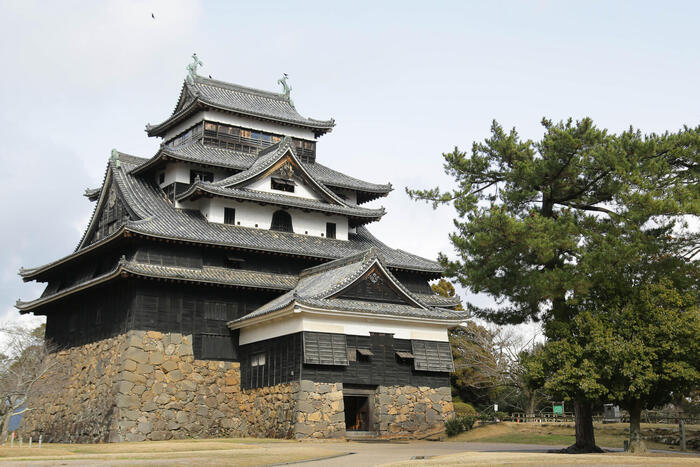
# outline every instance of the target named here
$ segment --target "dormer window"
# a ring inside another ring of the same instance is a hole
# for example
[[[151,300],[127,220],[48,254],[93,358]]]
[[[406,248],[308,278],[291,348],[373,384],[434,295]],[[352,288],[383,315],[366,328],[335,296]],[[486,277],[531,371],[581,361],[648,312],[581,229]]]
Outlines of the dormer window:
[[[295,189],[295,181],[279,178],[271,178],[271,186],[273,190],[277,190],[282,191],[294,193]]]
[[[293,232],[292,224],[292,220],[290,214],[283,210],[279,210],[273,213],[271,226],[270,229],[272,230],[286,232]]]
[[[200,181],[207,182],[214,182],[214,176],[212,172],[200,171],[194,170],[190,170],[190,184],[194,183],[198,177]]]

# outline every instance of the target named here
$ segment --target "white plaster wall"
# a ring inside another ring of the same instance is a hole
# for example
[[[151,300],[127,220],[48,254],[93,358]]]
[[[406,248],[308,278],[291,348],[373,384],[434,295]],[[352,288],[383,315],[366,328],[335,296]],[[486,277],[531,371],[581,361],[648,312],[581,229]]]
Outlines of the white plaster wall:
[[[172,138],[176,136],[198,123],[202,120],[202,113],[201,111],[194,114],[188,118],[182,121],[170,129],[164,136],[163,141],[168,141]]]
[[[211,172],[214,176],[214,181],[220,180],[228,176],[230,173],[223,169],[210,167],[204,167],[184,162],[171,162],[166,165],[165,172],[165,181],[159,186],[164,187],[174,182],[186,183],[190,184],[190,171],[193,170]]]
[[[352,190],[338,189],[333,189],[334,192],[342,194],[345,198],[343,198],[348,204],[357,205],[357,195],[356,191]]]
[[[194,209],[199,209],[209,222],[224,223],[224,208],[228,207],[236,209],[236,225],[253,228],[270,229],[273,213],[281,207],[268,205],[264,206],[251,202],[242,202],[221,198],[213,198],[211,199],[202,199],[197,202],[186,202],[179,204],[179,207]],[[343,240],[348,240],[348,222],[346,217],[337,215],[328,216],[322,213],[314,212],[307,213],[297,209],[285,209],[291,214],[294,233],[313,236],[325,236],[327,222],[336,222],[336,239]]]
[[[260,179],[244,187],[246,188],[254,190],[303,198],[317,200],[321,200],[320,196],[316,194],[310,186],[304,183],[304,180],[299,177],[291,177],[296,184],[294,193],[271,189],[271,182],[272,176],[264,178]]]
[[[375,318],[335,317],[327,315],[317,315],[302,313],[296,313],[284,317],[241,329],[239,343],[242,345],[303,331],[308,331],[361,336],[369,336],[370,332],[385,333],[392,333],[396,339],[410,339],[448,342],[448,333],[446,325],[438,325],[415,322],[406,322]]]
[[[316,139],[312,131],[306,129],[288,126],[271,122],[262,121],[251,118],[240,116],[230,114],[213,110],[202,111],[204,119],[216,122],[238,126],[264,132],[289,136],[312,141]],[[200,115],[199,120],[203,119]]]

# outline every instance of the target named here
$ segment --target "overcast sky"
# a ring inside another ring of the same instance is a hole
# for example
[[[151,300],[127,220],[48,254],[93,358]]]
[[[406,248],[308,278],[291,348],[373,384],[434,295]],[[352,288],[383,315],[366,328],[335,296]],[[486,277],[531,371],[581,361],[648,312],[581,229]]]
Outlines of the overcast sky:
[[[200,74],[261,89],[280,90],[276,80],[288,72],[294,101],[301,115],[319,119],[335,118],[338,126],[318,142],[318,161],[351,175],[378,183],[392,182],[396,191],[375,203],[387,207],[388,216],[368,228],[387,244],[434,259],[439,251],[450,253],[451,209],[434,210],[408,200],[403,187],[448,187],[450,181],[442,172],[442,153],[487,137],[492,118],[528,137],[537,139],[542,133],[539,123],[543,115],[554,120],[590,116],[601,126],[617,132],[633,125],[648,133],[700,124],[699,2],[524,1],[520,2],[384,2],[142,1],[0,1],[0,62],[5,67],[0,82],[0,201],[2,254],[0,258],[0,322],[19,318],[13,306],[17,298],[32,299],[40,295],[43,285],[22,283],[17,273],[20,266],[35,267],[71,253],[90,218],[93,206],[82,194],[85,188],[100,186],[111,148],[143,157],[153,156],[160,142],[145,135],[144,124],[163,121],[175,106],[192,52],[197,52],[205,65]]]

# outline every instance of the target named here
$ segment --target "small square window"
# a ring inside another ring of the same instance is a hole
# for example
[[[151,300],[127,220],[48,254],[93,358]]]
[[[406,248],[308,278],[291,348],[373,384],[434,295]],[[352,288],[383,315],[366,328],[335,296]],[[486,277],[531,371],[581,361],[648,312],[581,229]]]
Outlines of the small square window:
[[[260,353],[260,354],[253,355],[251,358],[251,367],[255,367],[264,366],[266,362],[265,354],[264,353]]]
[[[326,237],[329,238],[336,238],[336,223],[326,223]]]

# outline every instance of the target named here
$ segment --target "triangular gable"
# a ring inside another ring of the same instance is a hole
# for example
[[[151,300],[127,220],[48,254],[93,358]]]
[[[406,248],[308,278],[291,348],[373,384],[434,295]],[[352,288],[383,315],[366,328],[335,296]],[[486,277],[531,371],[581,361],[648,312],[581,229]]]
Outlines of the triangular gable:
[[[277,175],[282,178],[298,177],[321,199],[333,204],[346,206],[345,202],[313,177],[301,163],[295,153],[291,138],[285,137],[279,144],[276,154],[267,154],[260,157],[268,159],[255,164],[248,170],[231,177],[230,183],[225,180],[217,183],[227,188],[244,188],[252,185],[259,180]]]
[[[137,217],[133,212],[125,201],[114,178],[113,172],[114,168],[111,162],[109,162],[105,178],[94,212],[83,237],[76,250],[77,251],[114,233],[128,221],[137,219]]]
[[[408,291],[388,270],[384,268],[377,257],[369,268],[358,278],[327,298],[341,298],[368,301],[376,301],[392,303],[403,304],[419,308],[427,308],[413,297]]]

